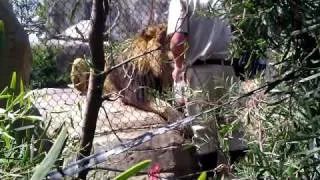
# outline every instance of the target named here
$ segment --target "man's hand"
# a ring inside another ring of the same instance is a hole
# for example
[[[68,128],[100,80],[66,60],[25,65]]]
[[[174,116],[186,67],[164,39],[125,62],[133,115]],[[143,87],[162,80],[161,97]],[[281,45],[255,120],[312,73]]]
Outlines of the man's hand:
[[[172,77],[175,82],[177,82],[183,80],[184,80],[184,72],[185,70],[183,66],[180,67],[176,66],[175,66],[173,71],[172,73]]]

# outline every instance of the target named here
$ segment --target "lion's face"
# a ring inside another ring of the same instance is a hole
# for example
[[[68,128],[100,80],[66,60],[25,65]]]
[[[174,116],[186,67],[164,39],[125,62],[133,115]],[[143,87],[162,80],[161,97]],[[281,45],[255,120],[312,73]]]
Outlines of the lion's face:
[[[131,52],[133,57],[144,53],[151,52],[143,56],[134,62],[135,67],[138,69],[137,73],[143,74],[147,74],[151,72],[154,77],[160,79],[163,87],[167,87],[172,84],[172,80],[171,73],[173,69],[171,63],[169,56],[169,42],[166,37],[166,26],[162,24],[154,26],[151,26],[143,30],[138,37],[132,44],[133,48]]]

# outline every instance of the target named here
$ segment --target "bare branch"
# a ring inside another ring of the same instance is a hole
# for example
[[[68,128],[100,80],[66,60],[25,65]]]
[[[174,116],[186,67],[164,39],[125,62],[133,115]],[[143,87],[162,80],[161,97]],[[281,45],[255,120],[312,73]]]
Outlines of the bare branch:
[[[104,33],[104,37],[106,38],[110,33],[111,35],[111,32],[114,28],[118,21],[120,16],[120,11],[118,7],[116,7],[117,9],[117,15],[110,28]]]
[[[85,38],[83,34],[79,29],[78,27],[75,27],[76,32],[81,36],[82,41],[85,41]]]
[[[119,141],[119,142],[123,143],[123,142],[120,137],[119,137],[115,131],[112,126],[112,123],[111,123],[109,118],[107,114],[107,112],[105,108],[105,107],[102,106],[102,108],[105,114],[105,116],[107,120],[110,127],[111,131],[116,137]]]

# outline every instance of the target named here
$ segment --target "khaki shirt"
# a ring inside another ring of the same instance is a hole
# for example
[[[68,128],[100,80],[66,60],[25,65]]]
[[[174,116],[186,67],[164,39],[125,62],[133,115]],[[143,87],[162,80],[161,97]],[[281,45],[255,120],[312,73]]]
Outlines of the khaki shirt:
[[[230,27],[227,20],[220,17],[215,17],[211,15],[205,14],[215,9],[221,9],[221,5],[216,2],[220,0],[171,0],[169,7],[168,24],[167,33],[169,36],[176,32],[181,32],[189,34],[187,40],[188,44],[185,56],[188,65],[190,65],[197,60],[218,59],[226,59],[228,56],[228,51],[229,45],[231,41],[231,32]]]

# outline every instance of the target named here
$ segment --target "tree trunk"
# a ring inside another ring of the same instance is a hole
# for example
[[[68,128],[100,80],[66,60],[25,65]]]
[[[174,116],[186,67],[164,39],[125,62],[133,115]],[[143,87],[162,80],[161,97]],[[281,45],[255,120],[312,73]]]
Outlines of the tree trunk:
[[[104,71],[104,66],[105,62],[104,58],[103,41],[103,32],[105,28],[105,24],[106,16],[108,12],[108,0],[93,0],[92,15],[92,28],[90,32],[89,39],[89,44],[92,56],[92,62],[93,68],[90,73],[89,84],[87,96],[87,105],[85,110],[83,132],[81,140],[81,149],[79,154],[78,159],[89,156],[92,148],[92,144],[95,132],[97,119],[99,110],[102,104],[102,96],[103,86],[105,78],[105,73],[100,73]],[[79,173],[79,179],[85,179],[88,172],[85,170]]]

